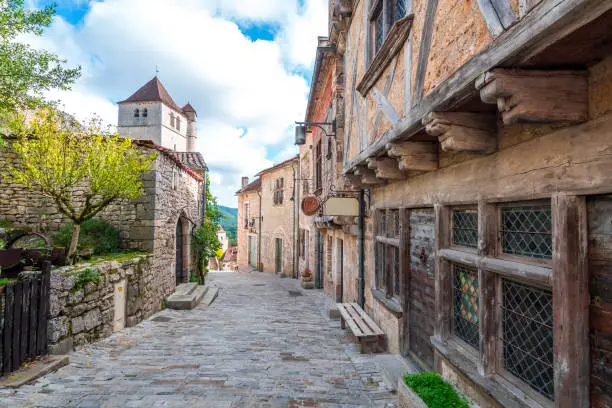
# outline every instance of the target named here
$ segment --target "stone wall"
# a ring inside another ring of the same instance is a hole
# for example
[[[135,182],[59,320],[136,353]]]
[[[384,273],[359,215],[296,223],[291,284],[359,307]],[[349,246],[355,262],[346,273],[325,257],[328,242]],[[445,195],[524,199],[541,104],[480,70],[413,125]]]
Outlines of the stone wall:
[[[159,271],[155,269],[152,255],[137,255],[128,259],[70,266],[52,270],[50,282],[50,319],[48,327],[48,337],[51,353],[64,353],[101,339],[126,326],[134,326],[161,309],[162,298],[157,295],[155,281]],[[79,282],[84,273],[99,273],[99,284],[93,281]]]

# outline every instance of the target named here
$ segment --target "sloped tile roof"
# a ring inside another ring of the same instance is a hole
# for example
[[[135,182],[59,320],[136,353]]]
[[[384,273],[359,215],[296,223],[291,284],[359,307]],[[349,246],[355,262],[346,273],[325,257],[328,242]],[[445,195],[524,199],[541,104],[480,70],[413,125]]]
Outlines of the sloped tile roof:
[[[138,102],[161,102],[179,112],[184,110],[176,104],[157,76],[156,76],[144,85],[127,99],[118,103],[118,104]]]
[[[253,191],[257,191],[261,189],[261,180],[262,179],[258,178],[243,188],[242,188],[235,193],[238,194]]]
[[[205,161],[201,153],[197,152],[173,152],[176,158],[180,161],[186,166],[194,170],[207,170],[207,166]]]
[[[175,163],[177,167],[184,171],[193,178],[198,181],[202,182],[203,178],[193,170],[198,170],[192,168],[185,164],[177,157],[176,152],[154,143],[150,140],[133,140],[133,143],[139,146],[150,149],[158,151]]]
[[[292,163],[293,162],[298,160],[298,156],[296,154],[296,156],[277,164],[269,168],[263,170],[259,172],[256,176],[259,176],[265,173],[267,173],[275,170],[288,165]]]

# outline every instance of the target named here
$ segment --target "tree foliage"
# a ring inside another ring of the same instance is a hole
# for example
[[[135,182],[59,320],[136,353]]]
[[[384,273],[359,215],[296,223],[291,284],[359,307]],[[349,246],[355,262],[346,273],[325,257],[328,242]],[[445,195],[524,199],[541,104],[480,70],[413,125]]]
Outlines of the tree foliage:
[[[21,36],[29,34],[40,36],[45,28],[51,24],[55,11],[55,5],[49,5],[40,10],[24,9],[24,0],[0,0],[0,117],[19,110],[35,108],[44,105],[43,92],[50,89],[61,89],[66,90],[80,76],[81,68],[64,68],[66,61],[55,54],[48,51],[35,49],[16,40]]]
[[[68,255],[71,259],[76,249],[81,224],[95,216],[112,202],[119,199],[135,199],[143,194],[141,175],[150,168],[155,156],[141,150],[128,138],[122,138],[103,129],[100,120],[92,119],[87,125],[80,125],[72,119],[53,109],[47,108],[38,112],[28,124],[21,118],[11,122],[11,129],[16,138],[13,147],[19,158],[20,165],[8,168],[7,178],[12,182],[20,184],[52,199],[57,209],[74,223],[74,230]]]
[[[223,216],[219,210],[217,202],[210,189],[210,180],[207,174],[205,182],[207,196],[206,205],[206,216],[202,223],[194,231],[192,244],[196,255],[198,271],[200,275],[201,282],[203,284],[205,272],[207,269],[209,259],[217,256],[217,251],[222,248],[217,233]]]

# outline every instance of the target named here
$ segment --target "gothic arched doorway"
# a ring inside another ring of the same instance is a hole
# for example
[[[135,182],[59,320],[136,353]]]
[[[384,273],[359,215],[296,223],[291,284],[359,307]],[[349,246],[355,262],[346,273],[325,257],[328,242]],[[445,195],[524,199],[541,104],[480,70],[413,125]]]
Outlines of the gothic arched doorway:
[[[185,282],[184,275],[184,269],[183,260],[184,256],[183,233],[183,222],[181,218],[179,218],[177,223],[175,236],[176,248],[176,284],[178,285]]]

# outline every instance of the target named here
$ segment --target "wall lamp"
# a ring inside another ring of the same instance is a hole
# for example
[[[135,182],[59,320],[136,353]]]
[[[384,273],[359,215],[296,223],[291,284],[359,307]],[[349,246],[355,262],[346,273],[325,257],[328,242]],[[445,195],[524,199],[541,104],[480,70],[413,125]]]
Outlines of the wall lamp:
[[[296,125],[295,130],[295,145],[304,145],[306,142],[306,135],[308,127],[316,127],[322,130],[326,137],[336,137],[336,121],[334,120],[331,122],[295,122]],[[331,133],[328,133],[324,126],[331,126]]]

